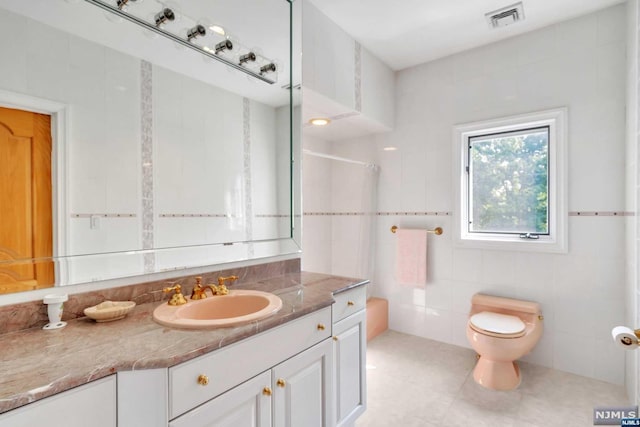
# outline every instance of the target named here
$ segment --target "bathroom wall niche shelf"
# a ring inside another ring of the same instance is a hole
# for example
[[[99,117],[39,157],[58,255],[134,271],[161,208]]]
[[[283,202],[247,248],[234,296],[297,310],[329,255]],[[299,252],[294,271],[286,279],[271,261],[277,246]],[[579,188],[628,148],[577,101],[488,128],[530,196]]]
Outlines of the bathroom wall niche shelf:
[[[273,73],[261,73],[259,66],[257,72],[241,64],[216,54],[213,50],[193,43],[187,39],[186,33],[184,38],[174,34],[162,28],[124,11],[102,0],[84,0],[87,2],[119,17],[138,25],[151,32],[165,37],[181,46],[191,49],[207,57],[215,60],[257,79],[269,84],[273,84],[277,81],[267,77]],[[266,58],[261,58],[268,63],[274,62]],[[262,60],[260,63],[265,64]]]

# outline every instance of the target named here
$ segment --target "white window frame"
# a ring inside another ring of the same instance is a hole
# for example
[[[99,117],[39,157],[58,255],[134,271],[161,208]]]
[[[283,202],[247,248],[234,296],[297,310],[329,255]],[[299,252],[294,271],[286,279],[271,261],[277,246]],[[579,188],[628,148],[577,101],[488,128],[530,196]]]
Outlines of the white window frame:
[[[457,247],[523,251],[567,253],[568,247],[567,160],[567,143],[568,139],[567,108],[554,109],[489,120],[458,125],[454,126],[454,186],[456,190],[454,216],[454,243]],[[468,142],[470,137],[514,131],[521,129],[542,127],[549,126],[549,196],[549,215],[548,219],[549,235],[540,235],[538,239],[524,239],[519,236],[500,233],[469,233],[468,228],[468,200],[469,182],[466,169],[468,158]]]

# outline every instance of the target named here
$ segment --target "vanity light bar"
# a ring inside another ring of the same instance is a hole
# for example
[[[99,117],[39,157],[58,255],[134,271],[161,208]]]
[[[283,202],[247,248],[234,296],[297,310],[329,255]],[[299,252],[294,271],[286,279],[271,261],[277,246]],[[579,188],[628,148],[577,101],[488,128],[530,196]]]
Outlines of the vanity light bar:
[[[193,50],[210,58],[223,63],[228,66],[269,84],[273,84],[277,82],[258,72],[256,72],[242,65],[242,63],[236,63],[221,56],[217,55],[210,49],[193,44],[189,40],[184,39],[157,26],[135,16],[124,12],[117,7],[104,2],[101,0],[85,0],[85,1],[142,27],[149,31],[163,36],[180,45]]]

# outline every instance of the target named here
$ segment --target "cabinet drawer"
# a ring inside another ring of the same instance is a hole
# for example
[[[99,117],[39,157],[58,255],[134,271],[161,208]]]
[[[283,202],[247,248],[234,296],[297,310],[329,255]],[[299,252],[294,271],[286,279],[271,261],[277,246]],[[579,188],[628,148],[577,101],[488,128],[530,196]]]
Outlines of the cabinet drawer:
[[[175,419],[169,423],[169,427],[211,427],[215,421],[215,426],[260,426],[267,427],[271,425],[272,413],[270,392],[271,392],[271,371],[266,371],[259,375]],[[265,393],[265,387],[270,391]]]
[[[366,308],[366,285],[362,285],[334,295],[335,302],[332,307],[332,322],[335,323],[353,314],[358,311]]]
[[[170,391],[169,412],[172,419],[268,369],[296,354],[331,336],[331,308],[327,307],[281,326],[181,364],[169,369],[169,385]]]

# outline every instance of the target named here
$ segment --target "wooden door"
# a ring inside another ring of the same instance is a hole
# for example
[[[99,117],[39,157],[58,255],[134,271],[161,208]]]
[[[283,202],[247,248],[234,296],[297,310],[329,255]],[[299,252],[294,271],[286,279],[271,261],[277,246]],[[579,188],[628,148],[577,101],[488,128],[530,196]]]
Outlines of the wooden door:
[[[53,245],[52,230],[51,161],[51,116],[19,110],[0,108],[0,294],[35,289],[52,286],[55,281],[53,263],[50,259]],[[44,259],[33,263],[34,258]]]

